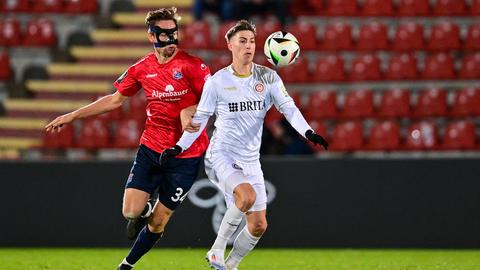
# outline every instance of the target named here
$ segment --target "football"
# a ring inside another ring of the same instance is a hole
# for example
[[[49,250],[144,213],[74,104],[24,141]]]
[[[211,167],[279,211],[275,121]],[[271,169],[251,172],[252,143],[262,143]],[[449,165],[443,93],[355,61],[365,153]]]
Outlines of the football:
[[[271,34],[266,40],[264,46],[264,53],[270,63],[275,66],[280,67],[286,66],[291,64],[295,62],[299,55],[300,51],[300,47],[298,41],[295,36],[290,33],[282,31],[278,31]]]

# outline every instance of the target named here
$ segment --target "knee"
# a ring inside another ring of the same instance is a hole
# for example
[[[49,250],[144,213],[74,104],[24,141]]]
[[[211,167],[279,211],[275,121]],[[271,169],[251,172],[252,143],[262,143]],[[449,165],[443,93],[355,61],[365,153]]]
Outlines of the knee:
[[[256,193],[250,185],[249,188],[245,188],[239,189],[235,192],[236,194],[235,198],[236,206],[243,212],[247,212],[254,204],[256,200]]]
[[[255,221],[250,227],[250,231],[253,236],[259,237],[263,235],[263,234],[266,230],[268,226],[267,221],[265,220],[258,220],[260,221]]]
[[[159,233],[163,232],[166,225],[171,215],[171,213],[163,213],[159,214],[153,215],[149,221],[149,227],[150,231],[155,233]]]
[[[123,216],[127,219],[134,219],[138,218],[141,214],[141,210],[135,209],[134,207],[130,207],[124,206],[122,210],[122,212]]]

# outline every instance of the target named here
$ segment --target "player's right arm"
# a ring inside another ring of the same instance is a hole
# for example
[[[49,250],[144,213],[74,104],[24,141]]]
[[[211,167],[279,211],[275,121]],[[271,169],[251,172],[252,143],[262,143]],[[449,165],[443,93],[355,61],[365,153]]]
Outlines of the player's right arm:
[[[77,119],[79,119],[104,113],[115,109],[121,106],[128,97],[124,96],[117,91],[110,95],[105,96],[89,104],[74,111],[60,116],[55,119],[45,126],[46,132],[55,131],[60,131],[63,125],[71,122]]]

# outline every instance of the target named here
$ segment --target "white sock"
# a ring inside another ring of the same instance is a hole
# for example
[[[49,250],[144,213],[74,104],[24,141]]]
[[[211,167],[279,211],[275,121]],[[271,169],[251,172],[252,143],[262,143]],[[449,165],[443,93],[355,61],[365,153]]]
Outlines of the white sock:
[[[243,217],[244,217],[245,213],[238,209],[236,205],[234,204],[228,208],[223,218],[217,234],[217,237],[212,247],[214,249],[225,250],[228,240],[234,234],[241,222]]]
[[[122,264],[127,265],[133,267],[134,267],[134,265],[127,262],[126,259],[125,257],[121,263]]]
[[[235,269],[244,257],[255,247],[258,242],[260,238],[255,236],[251,235],[246,225],[243,229],[238,235],[233,245],[233,248],[228,256],[226,260],[226,265],[228,269]]]

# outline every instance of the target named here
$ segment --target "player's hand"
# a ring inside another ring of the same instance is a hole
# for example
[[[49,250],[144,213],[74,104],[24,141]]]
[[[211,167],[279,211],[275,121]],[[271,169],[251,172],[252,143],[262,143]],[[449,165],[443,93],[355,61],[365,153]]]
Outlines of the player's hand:
[[[45,127],[46,132],[53,132],[55,131],[60,132],[64,124],[67,124],[73,121],[75,118],[73,114],[74,113],[67,113],[56,118],[48,124]]]
[[[192,105],[192,106],[182,109],[180,113],[180,118],[182,126],[182,130],[192,133],[198,131],[200,127],[200,125],[194,124],[192,123],[192,119],[196,111],[196,105]]]
[[[305,132],[305,137],[309,140],[315,145],[317,145],[318,144],[323,146],[325,150],[328,150],[328,142],[321,136],[313,132],[313,130],[309,130]]]
[[[190,133],[193,133],[199,131],[201,124],[197,123],[192,123],[190,120],[190,123],[186,126],[184,127],[184,131],[186,131]]]
[[[170,157],[172,157],[176,156],[182,152],[183,151],[181,147],[179,145],[175,145],[174,147],[164,150],[160,155],[159,160],[159,164],[161,165],[165,164]]]

